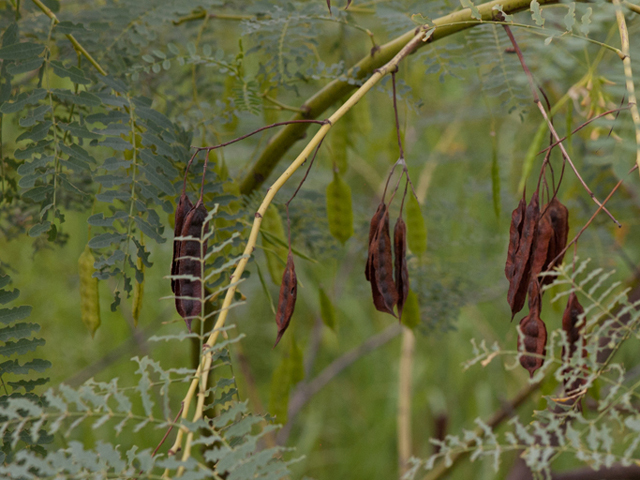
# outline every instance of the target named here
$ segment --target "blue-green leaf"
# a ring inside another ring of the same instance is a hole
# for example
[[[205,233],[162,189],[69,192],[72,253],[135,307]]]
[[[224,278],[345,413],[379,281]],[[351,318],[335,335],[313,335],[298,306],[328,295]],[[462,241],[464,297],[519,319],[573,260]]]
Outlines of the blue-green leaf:
[[[29,42],[22,42],[0,48],[0,59],[7,60],[24,60],[41,54],[45,49],[44,45],[37,44]]]
[[[0,290],[0,305],[3,305],[10,302],[14,300],[19,296],[20,292],[18,289],[15,289],[11,291],[4,290]],[[3,277],[5,278],[9,278],[8,275],[7,277]]]
[[[35,350],[36,348],[45,344],[45,340],[40,338],[28,339],[23,338],[15,342],[10,341],[5,343],[6,344],[0,347],[0,355],[7,357],[16,354],[20,355],[24,355]]]
[[[126,235],[122,234],[112,233],[104,233],[93,237],[88,243],[89,247],[93,249],[105,248],[109,246],[114,243],[119,243],[125,239]]]
[[[20,306],[15,308],[7,309],[0,309],[0,323],[7,324],[19,320],[23,319],[27,317],[31,314],[32,308],[31,306]]]

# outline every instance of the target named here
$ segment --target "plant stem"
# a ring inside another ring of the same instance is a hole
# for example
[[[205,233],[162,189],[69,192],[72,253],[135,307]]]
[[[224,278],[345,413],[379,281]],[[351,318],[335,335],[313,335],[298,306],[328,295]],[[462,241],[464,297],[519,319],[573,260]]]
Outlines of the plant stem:
[[[399,367],[397,424],[399,476],[400,478],[406,471],[408,466],[408,462],[412,455],[411,412],[412,376],[412,370],[414,357],[415,341],[415,337],[411,329],[403,327],[401,353]]]
[[[207,351],[204,355],[189,388],[188,392],[184,400],[184,409],[182,417],[186,418],[195,392],[199,385],[206,385],[207,375],[202,373],[209,371],[212,361],[212,353],[210,348],[216,343],[220,330],[225,324],[230,306],[236,293],[237,283],[233,279],[240,279],[249,259],[255,248],[263,216],[276,194],[297,169],[304,163],[312,152],[320,143],[333,125],[341,118],[375,85],[387,74],[396,69],[398,63],[429,39],[433,29],[422,26],[397,54],[388,63],[377,71],[339,108],[324,122],[319,130],[283,174],[276,180],[267,193],[255,216],[252,228],[242,256],[236,268],[230,278],[230,282],[234,282],[228,289],[212,332],[204,346]],[[195,422],[202,417],[204,401],[204,395],[200,394],[193,418]],[[190,432],[187,437],[182,460],[186,460],[190,456],[192,433]],[[175,454],[182,444],[183,429],[181,429],[170,451]]]
[[[82,55],[97,69],[99,73],[105,76],[108,74],[102,67],[87,51],[75,38],[72,34],[66,34],[65,36],[70,40],[77,52],[78,52]],[[49,17],[56,25],[59,21],[55,14],[40,0],[32,0],[40,9],[43,13]]]
[[[636,165],[640,168],[640,113],[638,109],[634,85],[630,54],[629,37],[625,19],[622,10],[620,0],[613,0],[616,10],[616,17],[621,40],[621,48],[624,56],[622,58],[626,80],[626,86],[628,97],[628,102],[630,106],[633,121],[635,126],[636,148]]]
[[[538,96],[534,79],[524,60],[522,53],[508,25],[503,26],[517,54],[523,69],[528,79],[533,97],[535,103],[540,111],[560,149],[564,158],[569,164],[583,187],[589,194],[592,200],[607,213],[612,220],[621,228],[620,224],[615,218],[602,204],[596,197],[584,181],[578,171],[560,140],[560,138]]]
[[[505,404],[502,408],[494,413],[485,423],[492,429],[496,427],[505,420],[511,417],[516,409],[521,405],[534,393],[540,388],[541,383],[534,383],[526,386],[510,401]],[[437,480],[445,474],[461,460],[467,456],[469,452],[460,452],[450,455],[448,463],[442,460],[424,478],[424,480]],[[473,446],[476,440],[469,440],[461,446],[468,448]],[[480,437],[484,436],[484,430],[479,427],[473,432]]]
[[[303,135],[308,126],[302,125],[291,125],[272,137],[256,162],[241,182],[240,189],[242,194],[248,194],[264,183],[282,157]],[[392,59],[415,35],[415,28],[382,45],[372,56],[369,52],[347,72],[347,76],[359,80],[363,80],[377,69]],[[304,113],[296,115],[292,119],[317,118],[332,105],[358,86],[346,81],[335,79],[307,100],[302,107]],[[433,20],[434,32],[429,42],[437,41],[481,23],[471,17],[471,10],[466,8]],[[484,21],[492,21],[496,12],[494,6],[501,5],[504,12],[509,14],[530,8],[530,0],[495,0],[476,6]],[[553,3],[557,0],[539,0],[540,5]]]

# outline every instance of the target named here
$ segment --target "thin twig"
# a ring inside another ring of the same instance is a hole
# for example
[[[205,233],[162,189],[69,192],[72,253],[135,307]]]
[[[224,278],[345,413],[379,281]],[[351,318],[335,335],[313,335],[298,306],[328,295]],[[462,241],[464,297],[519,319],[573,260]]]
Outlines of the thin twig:
[[[401,325],[394,323],[381,332],[372,336],[357,347],[344,354],[335,360],[318,375],[313,380],[299,384],[292,394],[289,403],[287,416],[289,421],[278,433],[277,439],[279,444],[285,444],[287,439],[295,417],[300,411],[315,395],[338,375],[343,371],[362,357],[384,345],[396,337],[401,333],[402,329]]]
[[[399,152],[400,158],[404,159],[404,153],[401,139],[399,119],[397,104],[396,83],[395,76],[397,72],[395,71],[391,73],[392,77],[393,99],[393,104],[395,116],[395,122],[396,126],[397,138],[399,148]]]
[[[622,59],[626,81],[626,88],[629,99],[628,99],[635,128],[636,146],[636,165],[640,166],[640,113],[638,109],[636,97],[631,63],[629,37],[625,19],[620,0],[613,0],[616,10],[616,18],[621,40],[621,48],[623,55]]]
[[[517,408],[521,405],[534,393],[540,388],[541,383],[534,383],[526,386],[510,401],[505,404],[502,408],[494,413],[485,423],[489,428],[493,429],[512,416]],[[464,452],[454,453],[447,456],[446,460],[443,458],[424,478],[424,480],[437,480],[445,474],[461,460],[467,456],[470,452],[465,450]],[[470,448],[476,443],[475,439],[462,443],[461,447],[465,447]],[[479,437],[483,437],[485,433],[484,429],[478,428],[473,432]]]
[[[630,108],[630,106],[626,106],[604,112],[586,121],[582,124],[573,130],[572,130],[571,134],[575,134],[583,128],[587,126],[594,121],[605,116],[610,114],[617,113]],[[539,155],[551,149],[556,146],[563,141],[567,140],[568,136],[564,136],[559,140],[553,143],[548,147],[540,151],[535,155]]]
[[[573,170],[583,187],[589,194],[591,198],[598,206],[603,206],[593,193],[582,178],[563,145],[553,125],[548,116],[546,111],[542,105],[535,87],[535,82],[532,75],[525,62],[521,51],[508,25],[502,25],[508,35],[521,63],[523,69],[529,81],[534,100],[544,118],[547,123],[550,130],[556,140],[565,160],[567,161]],[[615,218],[604,206],[603,209],[614,222],[621,228],[620,224]]]
[[[605,199],[602,204],[594,213],[591,217],[578,233],[566,246],[549,264],[548,269],[551,270],[558,259],[565,254],[565,253],[572,244],[576,243],[585,230],[588,228],[600,211],[604,209],[604,206],[623,182],[624,179],[620,179],[618,183],[614,187],[609,194]],[[627,174],[628,175],[638,168],[637,164],[631,168]]]
[[[228,142],[209,147],[191,147],[197,149],[197,151],[209,151],[225,147],[227,146],[245,139],[262,131],[276,127],[285,125],[301,123],[310,123],[324,125],[328,121],[324,120],[301,119],[299,120],[293,120],[282,122],[280,122],[261,127],[254,131],[240,137],[234,139]]]
[[[75,38],[72,34],[64,34],[70,40],[77,52],[78,52],[82,55],[97,69],[99,73],[106,77],[107,73],[102,67],[88,52]],[[48,16],[52,20],[54,24],[58,24],[59,21],[55,14],[40,0],[32,0],[44,14]]]

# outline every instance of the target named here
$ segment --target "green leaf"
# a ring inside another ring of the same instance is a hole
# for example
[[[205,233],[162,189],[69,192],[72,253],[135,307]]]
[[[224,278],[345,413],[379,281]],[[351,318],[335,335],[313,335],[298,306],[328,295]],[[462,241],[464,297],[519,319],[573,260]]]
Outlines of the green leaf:
[[[4,290],[0,290],[0,305],[3,305],[8,303],[14,300],[19,296],[20,292],[18,289],[15,289],[11,291]],[[5,277],[3,278],[9,278],[7,277],[9,276]]]
[[[36,224],[29,230],[28,235],[33,238],[37,237],[44,233],[48,232],[51,227],[51,222],[49,221],[44,221],[44,222],[37,224]]]
[[[332,236],[344,244],[354,233],[353,226],[353,217],[351,193],[351,189],[341,178],[337,172],[334,172],[334,179],[328,186],[326,192],[326,204],[329,229]]]
[[[427,231],[426,226],[419,203],[413,195],[409,192],[406,205],[407,244],[410,250],[415,256],[420,256],[426,252],[427,246]]]
[[[532,13],[532,18],[538,26],[543,26],[546,20],[542,17],[540,5],[537,0],[532,0],[530,4],[530,8]]]
[[[472,18],[479,20],[482,20],[482,17],[478,9],[473,3],[471,0],[460,0],[461,5],[465,8],[470,8]]]
[[[160,244],[166,242],[166,238],[162,237],[156,230],[155,228],[138,216],[134,218],[136,224],[142,233],[151,238]]]
[[[8,275],[4,275],[6,276],[0,276],[0,288],[3,288],[9,284],[11,280],[11,277]]]
[[[20,365],[18,359],[13,360],[9,360],[0,364],[0,376],[6,373],[10,373],[16,375],[26,375],[31,371],[42,372],[52,367],[51,362],[41,359],[36,359],[26,362],[22,365]]]
[[[11,356],[15,354],[24,355],[37,349],[37,347],[45,345],[45,340],[37,338],[31,339],[24,339],[24,338],[14,342],[10,341],[5,343],[3,346],[0,346],[0,355],[7,357]]]
[[[40,331],[40,325],[33,323],[20,323],[0,329],[0,341],[5,342],[10,338],[17,339],[26,338],[30,337],[32,333]]]
[[[11,75],[15,76],[35,70],[41,67],[45,58],[39,57],[32,59],[28,60],[18,63],[14,63],[7,66],[7,70]]]
[[[101,135],[88,130],[85,126],[81,126],[78,122],[75,122],[68,124],[61,122],[56,123],[62,130],[67,131],[73,136],[79,138],[93,139],[97,139],[101,137]]]
[[[77,84],[86,85],[92,83],[89,79],[85,77],[84,72],[80,68],[73,66],[67,68],[61,63],[63,62],[53,60],[49,63],[52,65],[54,73],[58,76],[62,78],[69,78],[73,83]]]
[[[122,234],[112,233],[104,233],[99,235],[95,236],[88,242],[88,246],[93,249],[105,248],[110,246],[112,244],[118,244],[126,238],[126,235]]]
[[[587,7],[585,14],[581,17],[581,23],[580,30],[584,35],[588,35],[590,28],[590,24],[592,23],[591,18],[593,11],[591,7]]]
[[[15,97],[12,102],[5,102],[0,108],[0,112],[7,114],[14,113],[22,110],[29,105],[35,105],[41,100],[45,98],[47,93],[45,89],[38,88],[29,93],[22,93]]]
[[[41,54],[45,49],[46,46],[29,42],[22,42],[0,48],[0,59],[5,60],[24,60]]]
[[[404,305],[401,321],[403,325],[407,327],[412,329],[419,325],[421,320],[420,313],[420,309],[418,299],[416,294],[411,289],[408,294],[407,299]]]
[[[47,136],[52,125],[52,121],[47,121],[38,124],[33,128],[27,132],[23,132],[15,141],[18,142],[25,140],[31,140],[36,143],[42,140]]]
[[[567,13],[564,17],[563,21],[566,27],[567,31],[571,32],[576,22],[575,15],[575,6],[576,8],[575,2],[573,2],[569,4]]]
[[[32,391],[35,387],[40,386],[46,384],[49,380],[49,378],[38,378],[40,379],[26,380],[10,381],[6,382],[15,390],[20,388],[24,388],[27,393]]]
[[[532,170],[538,151],[541,149],[547,129],[547,125],[545,121],[541,122],[528,150],[523,163],[523,167],[521,178],[518,187],[518,192],[523,192],[528,177]]]
[[[139,166],[139,168],[145,175],[151,184],[158,188],[165,194],[170,196],[174,196],[176,192],[174,187],[172,183],[166,177],[161,174],[156,172],[154,168],[147,167],[143,166]]]
[[[97,96],[83,90],[76,94],[69,90],[57,89],[52,89],[52,93],[61,101],[65,102],[69,102],[81,106],[96,107],[101,105],[101,99]]]
[[[120,137],[108,137],[104,140],[97,143],[100,146],[111,148],[118,151],[124,151],[132,148],[131,144]]]
[[[27,317],[31,314],[32,308],[31,306],[23,306],[25,305],[9,309],[0,309],[0,323],[7,324],[19,320],[23,319]]]
[[[324,324],[331,329],[335,331],[336,323],[336,317],[335,310],[333,304],[328,296],[321,286],[319,289],[319,300],[320,304],[321,318]]]
[[[34,202],[40,202],[44,200],[48,194],[52,194],[54,189],[52,185],[47,185],[45,186],[38,186],[33,188],[22,194],[22,198],[31,200]]]

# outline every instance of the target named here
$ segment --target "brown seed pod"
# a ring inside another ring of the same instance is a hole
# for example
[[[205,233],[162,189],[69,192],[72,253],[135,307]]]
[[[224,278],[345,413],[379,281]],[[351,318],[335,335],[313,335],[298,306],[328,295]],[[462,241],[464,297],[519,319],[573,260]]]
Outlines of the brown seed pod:
[[[368,250],[368,256],[365,269],[365,276],[367,281],[371,281],[370,272],[370,268],[372,253],[371,246],[374,238],[378,230],[378,226],[381,218],[386,210],[386,204],[380,203],[376,211],[371,220],[370,225],[369,235]]]
[[[396,316],[393,309],[397,302],[398,298],[398,294],[393,277],[393,263],[391,243],[389,228],[389,217],[388,210],[385,209],[370,247],[370,264],[369,275],[371,283],[374,303],[377,310]]]
[[[586,345],[586,340],[581,332],[583,325],[578,325],[579,316],[585,312],[575,293],[571,293],[568,299],[567,305],[563,314],[562,321],[562,327],[567,336],[567,340],[569,345],[568,359],[571,359],[577,352],[580,344],[582,344],[580,355],[585,358],[587,354],[585,347]],[[569,385],[566,378],[564,384],[567,395],[580,389],[586,382],[586,378],[578,378]],[[571,371],[568,367],[563,373],[565,376]],[[563,346],[562,356],[564,360],[566,351]]]
[[[543,215],[538,222],[537,233],[530,257],[531,259],[531,282],[537,281],[537,277],[544,269],[545,265],[548,265],[548,252],[553,246],[553,230],[550,219],[547,215]]]
[[[177,237],[181,235],[184,220],[188,213],[193,207],[193,205],[186,194],[184,192],[179,199],[176,209],[175,216],[174,236]],[[181,242],[174,239],[173,246],[173,255],[171,267],[171,275],[178,275],[178,262],[175,260],[178,258],[182,241]],[[171,288],[173,293],[177,296],[176,287],[177,281],[171,278]],[[178,301],[176,298],[176,305]]]
[[[276,322],[278,329],[277,337],[274,348],[279,342],[290,323],[291,318],[293,314],[297,297],[297,278],[292,253],[289,249],[286,266],[284,271],[279,295],[278,308],[276,314]]]
[[[401,319],[403,308],[409,292],[409,287],[408,272],[406,260],[406,242],[407,230],[405,222],[399,217],[394,228],[394,232],[395,276],[395,283],[397,294],[397,308],[398,318]]]
[[[513,272],[508,293],[508,303],[510,304],[512,312],[512,318],[523,308],[531,277],[531,251],[536,239],[539,216],[539,201],[538,194],[536,191],[532,196],[530,202],[525,211],[523,222],[522,233],[520,237],[513,265]]]
[[[178,279],[176,287],[176,295],[189,298],[177,299],[176,304],[178,312],[184,319],[189,330],[193,319],[202,314],[202,304],[201,300],[202,290],[202,280]],[[178,274],[202,278],[201,260],[206,253],[207,247],[206,239],[202,244],[196,240],[183,240],[180,249],[178,264]],[[200,238],[207,227],[203,225],[208,213],[205,206],[199,202],[189,212],[184,221],[181,236],[188,236]]]
[[[544,363],[544,358],[542,358],[546,353],[546,347],[547,333],[545,323],[540,319],[539,312],[540,312],[538,303],[535,308],[531,308],[529,314],[521,320],[518,328],[525,337],[518,336],[518,352],[534,354],[538,356],[522,355],[520,358],[520,363],[525,369],[529,371],[531,377]]]
[[[515,265],[515,260],[516,254],[519,244],[523,226],[523,220],[526,208],[526,202],[523,196],[518,205],[512,212],[512,219],[510,227],[510,235],[507,259],[505,267],[505,272],[506,278],[510,281],[513,276]]]
[[[547,271],[551,262],[563,251],[567,244],[569,228],[569,213],[567,208],[555,197],[544,209],[544,217],[548,217],[553,231],[553,235],[545,264],[542,271]],[[557,259],[554,265],[560,265],[564,257],[564,254]],[[552,283],[553,277],[546,277],[544,283]]]

